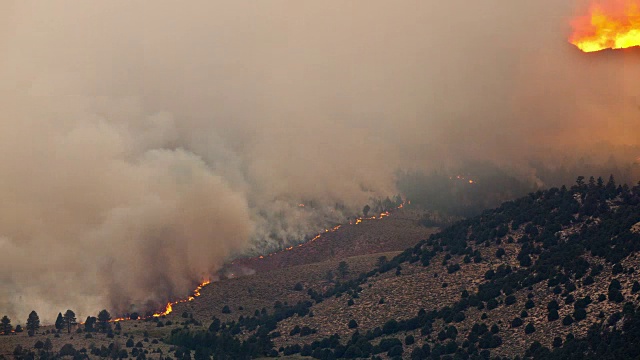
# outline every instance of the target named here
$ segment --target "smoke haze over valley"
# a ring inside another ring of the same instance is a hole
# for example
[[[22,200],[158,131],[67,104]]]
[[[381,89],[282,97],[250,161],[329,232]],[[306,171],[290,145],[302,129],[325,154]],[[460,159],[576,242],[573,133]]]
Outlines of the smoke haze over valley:
[[[625,181],[639,181],[640,134],[640,52],[634,49],[585,55],[567,42],[571,17],[584,9],[585,3],[563,0],[524,2],[484,1],[294,1],[111,1],[105,2],[0,0],[0,205],[0,312],[23,319],[35,307],[49,323],[60,310],[73,308],[82,317],[106,307],[118,313],[149,310],[190,292],[197,283],[214,273],[230,256],[271,251],[301,240],[360,211],[369,200],[399,194],[398,174],[465,168],[466,164],[488,162],[527,184],[547,186],[565,182],[581,171],[619,171]]]

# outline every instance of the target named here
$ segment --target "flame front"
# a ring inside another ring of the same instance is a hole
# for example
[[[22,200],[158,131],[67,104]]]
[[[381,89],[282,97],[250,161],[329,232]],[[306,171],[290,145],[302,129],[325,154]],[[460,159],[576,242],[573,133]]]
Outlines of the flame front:
[[[174,305],[195,300],[195,298],[201,296],[200,292],[204,286],[210,284],[210,280],[206,280],[199,284],[193,292],[193,296],[190,296],[186,299],[176,301],[167,303],[164,310],[160,312],[156,313],[151,316],[155,317],[161,317],[170,314],[173,310],[173,305]]]
[[[620,49],[640,46],[640,0],[610,0],[603,3],[592,3],[590,10],[588,15],[577,18],[572,23],[574,31],[569,40],[569,42],[576,46],[584,52],[593,52],[608,49]]]

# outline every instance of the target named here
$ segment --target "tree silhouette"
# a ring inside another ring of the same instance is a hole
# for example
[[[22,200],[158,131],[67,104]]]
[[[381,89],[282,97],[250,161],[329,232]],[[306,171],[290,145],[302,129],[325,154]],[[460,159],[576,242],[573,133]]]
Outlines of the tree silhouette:
[[[2,332],[2,334],[6,335],[10,333],[12,329],[11,321],[5,314],[0,321],[0,332]]]
[[[36,332],[40,326],[40,322],[38,314],[34,311],[32,311],[29,315],[27,320],[26,322],[26,326],[29,336],[33,336]]]
[[[64,315],[63,317],[64,321],[64,324],[68,331],[69,334],[70,332],[71,327],[76,325],[77,324],[76,320],[76,316],[74,312],[71,310],[67,310]]]
[[[363,209],[363,213],[364,217],[368,217],[368,214],[370,210],[371,209],[369,205],[367,205],[369,204],[365,205]]]
[[[55,322],[55,328],[58,330],[62,330],[64,327],[64,321],[63,317],[61,313],[59,313]]]
[[[111,320],[111,316],[109,312],[105,309],[103,309],[103,310],[99,312],[97,319],[99,327],[102,332],[106,332],[109,326],[109,320]]]

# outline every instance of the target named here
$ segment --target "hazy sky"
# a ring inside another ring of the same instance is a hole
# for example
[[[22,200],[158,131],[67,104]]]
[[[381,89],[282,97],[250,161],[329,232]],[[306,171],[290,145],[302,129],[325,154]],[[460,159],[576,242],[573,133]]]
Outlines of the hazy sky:
[[[0,312],[23,319],[34,308],[48,321],[69,307],[84,317],[105,307],[115,311],[137,310],[189,291],[197,280],[214,271],[230,254],[273,246],[271,239],[297,240],[345,214],[330,211],[337,201],[346,204],[346,214],[358,210],[370,197],[395,195],[394,172],[399,169],[422,169],[467,159],[488,159],[518,167],[534,156],[555,157],[555,149],[588,148],[601,141],[637,146],[640,141],[640,53],[632,51],[585,55],[567,43],[572,17],[585,11],[585,4],[570,0],[506,1],[359,0],[355,1],[135,1],[0,0],[0,153],[0,254]],[[312,200],[318,208],[301,210],[296,204]]]

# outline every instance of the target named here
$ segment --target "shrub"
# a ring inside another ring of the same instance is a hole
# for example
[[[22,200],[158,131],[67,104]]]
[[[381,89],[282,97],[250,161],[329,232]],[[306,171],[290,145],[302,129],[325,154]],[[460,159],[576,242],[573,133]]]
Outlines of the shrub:
[[[415,347],[411,354],[411,360],[422,360],[427,359],[427,354],[419,347]]]
[[[535,327],[534,326],[532,322],[528,323],[524,330],[525,332],[525,334],[530,334],[536,331]]]
[[[230,314],[231,312],[231,311],[228,305],[226,305],[222,308],[221,312],[224,314]]]
[[[522,326],[523,324],[523,322],[521,318],[514,318],[512,322],[511,321],[511,326],[512,328],[516,328]]]
[[[571,325],[574,321],[574,319],[569,315],[568,315],[564,317],[562,323],[566,326]]]
[[[298,282],[299,283],[296,283],[293,289],[295,291],[301,291],[303,290],[303,286],[302,283]]]
[[[381,352],[385,352],[390,350],[395,347],[398,346],[402,347],[402,343],[399,339],[395,338],[385,338],[387,339],[382,339],[379,344],[379,345]]]
[[[531,308],[535,307],[535,303],[530,299],[525,303],[525,308],[527,309],[531,309]]]
[[[387,355],[391,357],[400,356],[403,354],[403,347],[400,345],[394,347],[387,352]]]
[[[487,308],[488,310],[492,310],[498,307],[498,303],[496,299],[490,299],[487,303]]]
[[[316,330],[314,330],[308,327],[309,326],[305,326],[300,329],[300,336],[307,336],[312,334],[316,332]]]
[[[350,329],[354,329],[358,327],[358,326],[357,322],[353,319],[351,319],[348,323],[348,328]]]
[[[512,305],[516,303],[516,297],[514,295],[510,295],[505,298],[505,305],[508,306]]]
[[[576,308],[573,314],[575,321],[580,321],[585,319],[587,314],[585,309],[583,308]]]

